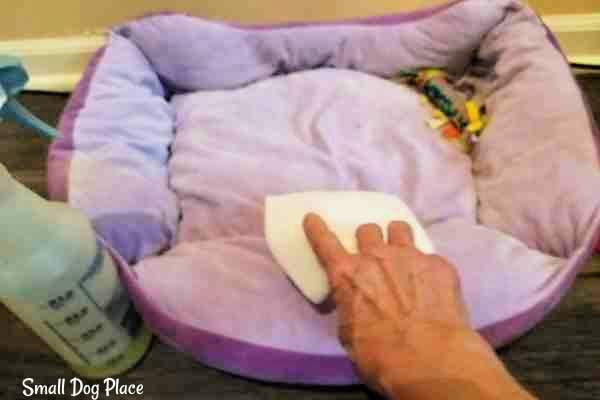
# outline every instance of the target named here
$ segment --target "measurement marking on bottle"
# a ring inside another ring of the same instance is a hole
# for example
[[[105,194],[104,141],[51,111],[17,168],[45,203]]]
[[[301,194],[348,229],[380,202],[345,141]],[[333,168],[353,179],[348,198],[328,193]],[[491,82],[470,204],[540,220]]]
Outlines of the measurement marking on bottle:
[[[90,364],[90,362],[87,357],[86,357],[74,346],[57,330],[47,321],[44,321],[45,325],[59,337],[61,341],[83,360],[88,364]]]
[[[102,329],[103,328],[103,324],[102,323],[98,323],[97,325],[81,334],[81,339],[84,341],[88,341],[95,337]]]
[[[74,294],[73,290],[68,290],[64,295],[58,296],[52,299],[48,302],[48,306],[55,311],[60,309],[73,298]]]
[[[96,307],[100,312],[104,312],[104,311],[90,294],[84,285],[85,282],[91,279],[99,272],[101,268],[104,263],[104,253],[102,250],[101,244],[98,241],[97,246],[97,251],[93,261],[88,270],[85,274],[80,280],[78,285],[81,290],[85,293],[87,297]]]
[[[82,278],[77,282],[77,286],[55,296],[41,307],[55,316],[49,316],[53,321],[45,320],[44,322],[48,327],[63,343],[88,364],[97,364],[120,360],[141,323],[141,319],[135,311],[124,287],[114,283],[109,286],[104,286],[108,282],[114,282],[113,273],[105,268],[105,255],[102,246],[98,243],[97,252],[92,262]]]

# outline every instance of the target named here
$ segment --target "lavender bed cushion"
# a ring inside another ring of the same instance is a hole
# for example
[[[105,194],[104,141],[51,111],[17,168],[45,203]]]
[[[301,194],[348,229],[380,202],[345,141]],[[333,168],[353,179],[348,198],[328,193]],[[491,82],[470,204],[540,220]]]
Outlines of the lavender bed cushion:
[[[89,215],[102,239],[114,252],[123,278],[144,319],[162,339],[211,366],[264,380],[318,384],[352,384],[358,380],[336,337],[335,312],[313,308],[292,285],[269,253],[263,233],[263,202],[266,195],[309,190],[373,190],[396,194],[409,204],[426,227],[439,253],[456,263],[473,324],[495,347],[505,344],[532,328],[560,299],[591,252],[600,228],[598,155],[591,120],[564,58],[548,38],[545,27],[530,9],[513,0],[466,0],[425,11],[362,21],[252,28],[237,27],[176,14],[147,17],[114,29],[107,46],[92,61],[60,121],[62,136],[52,146],[49,157],[49,187],[52,198],[66,200]],[[415,93],[386,79],[399,70],[436,65],[466,76],[485,99],[491,121],[471,157],[447,145],[424,122],[427,117]]]

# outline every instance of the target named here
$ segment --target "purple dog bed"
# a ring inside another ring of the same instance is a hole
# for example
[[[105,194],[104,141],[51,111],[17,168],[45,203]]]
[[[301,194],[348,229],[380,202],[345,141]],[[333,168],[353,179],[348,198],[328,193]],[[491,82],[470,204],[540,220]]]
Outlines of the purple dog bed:
[[[312,307],[293,286],[270,254],[264,235],[264,197],[270,195],[313,190],[363,190],[384,192],[401,197],[422,221],[438,252],[457,265],[473,325],[495,346],[505,345],[533,327],[557,304],[592,251],[600,228],[599,165],[593,124],[566,61],[538,17],[516,0],[466,0],[415,13],[325,24],[292,24],[283,26],[239,27],[181,15],[156,15],[125,24],[112,31],[107,46],[94,57],[59,122],[62,136],[53,143],[49,156],[49,188],[52,199],[63,200],[88,214],[102,240],[112,249],[133,300],[150,328],[166,342],[211,366],[245,376],[280,382],[340,385],[358,382],[352,366],[337,338],[335,312]],[[424,121],[428,118],[415,91],[387,80],[400,70],[431,66],[442,67],[469,82],[484,101],[491,119],[473,153],[467,155],[448,145]]]

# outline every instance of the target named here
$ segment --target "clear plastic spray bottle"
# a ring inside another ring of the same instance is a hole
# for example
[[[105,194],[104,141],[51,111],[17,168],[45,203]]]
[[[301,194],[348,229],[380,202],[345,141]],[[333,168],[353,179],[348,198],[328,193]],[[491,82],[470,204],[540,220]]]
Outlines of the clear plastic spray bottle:
[[[90,222],[84,214],[62,203],[46,201],[12,178],[4,166],[0,165],[0,300],[36,333],[80,375],[91,378],[101,378],[120,374],[135,365],[148,349],[152,336],[134,309],[111,257],[98,241]]]

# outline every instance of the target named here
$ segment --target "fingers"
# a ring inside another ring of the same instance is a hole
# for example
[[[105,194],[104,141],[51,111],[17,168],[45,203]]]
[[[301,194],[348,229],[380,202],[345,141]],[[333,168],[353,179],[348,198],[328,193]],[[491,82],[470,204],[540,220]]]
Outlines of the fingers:
[[[372,249],[385,243],[384,242],[383,234],[380,227],[376,224],[367,224],[359,226],[356,232],[357,242],[358,240],[358,246],[360,253],[365,254],[369,254]]]
[[[321,217],[313,213],[310,213],[305,216],[303,225],[306,236],[312,248],[320,262],[329,274],[333,268],[348,255],[348,254],[333,232],[331,232]]]
[[[395,246],[413,246],[414,244],[412,230],[409,224],[405,222],[399,221],[392,221],[388,226],[388,241],[390,245]]]

